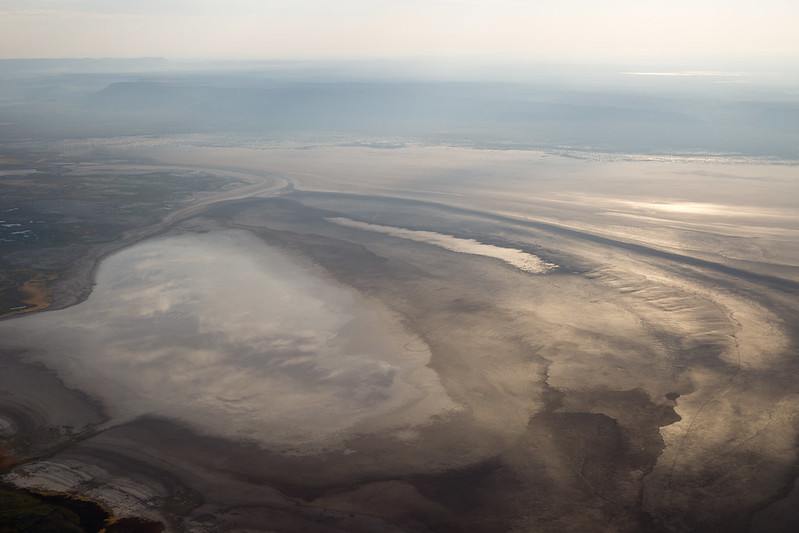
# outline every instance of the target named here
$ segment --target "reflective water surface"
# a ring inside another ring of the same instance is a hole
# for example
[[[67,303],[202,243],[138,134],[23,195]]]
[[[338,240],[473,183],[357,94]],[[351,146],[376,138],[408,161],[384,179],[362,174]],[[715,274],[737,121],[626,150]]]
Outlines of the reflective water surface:
[[[434,372],[425,366],[431,356],[425,345],[403,330],[396,318],[384,308],[265,244],[245,231],[229,230],[168,236],[140,243],[103,261],[94,291],[87,301],[75,307],[1,323],[0,334],[14,346],[28,350],[25,357],[54,369],[65,383],[99,398],[116,424],[146,414],[178,419],[214,435],[253,439],[270,446],[322,445],[347,428],[371,429],[423,422],[432,414],[454,408]]]

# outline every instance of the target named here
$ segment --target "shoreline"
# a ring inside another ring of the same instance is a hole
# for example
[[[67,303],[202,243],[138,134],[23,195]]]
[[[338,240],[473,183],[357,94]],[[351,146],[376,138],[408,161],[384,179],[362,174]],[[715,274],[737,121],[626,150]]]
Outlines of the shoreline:
[[[248,180],[250,183],[233,189],[188,199],[180,207],[167,213],[164,218],[152,225],[127,230],[117,239],[90,247],[88,253],[77,259],[59,280],[46,289],[51,292],[50,300],[46,306],[32,308],[0,317],[0,321],[8,320],[36,313],[65,309],[83,302],[90,296],[96,281],[96,272],[102,260],[142,241],[165,233],[179,223],[198,214],[208,206],[222,202],[239,200],[259,196],[279,196],[293,189],[293,182],[281,176],[257,177],[252,173],[235,172],[236,177]],[[177,168],[173,165],[151,165],[152,169]],[[211,172],[222,170],[203,166],[204,170]],[[225,175],[234,175],[229,171],[224,169]],[[199,167],[179,167],[195,170]]]

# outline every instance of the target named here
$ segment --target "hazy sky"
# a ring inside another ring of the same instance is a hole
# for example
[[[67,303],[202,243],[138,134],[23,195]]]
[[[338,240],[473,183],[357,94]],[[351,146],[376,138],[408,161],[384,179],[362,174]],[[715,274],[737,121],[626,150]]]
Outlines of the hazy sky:
[[[505,0],[33,0],[0,0],[0,56],[8,58],[33,57],[128,57],[157,56],[175,59],[200,59],[390,58],[459,55],[513,61],[560,60],[579,61],[721,56],[743,58],[799,56],[799,3],[795,0]]]

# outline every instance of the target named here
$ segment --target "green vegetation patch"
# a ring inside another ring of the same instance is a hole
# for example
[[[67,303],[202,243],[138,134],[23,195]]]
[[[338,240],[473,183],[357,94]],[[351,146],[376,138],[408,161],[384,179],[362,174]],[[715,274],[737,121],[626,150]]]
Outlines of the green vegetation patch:
[[[100,533],[111,515],[96,503],[84,500],[75,499],[65,495],[43,495],[30,492],[22,489],[0,486],[0,533]]]
[[[42,494],[10,486],[0,485],[0,533],[161,533],[166,529],[163,523],[139,517],[126,517],[117,520],[102,506],[92,501],[65,494],[52,493]]]

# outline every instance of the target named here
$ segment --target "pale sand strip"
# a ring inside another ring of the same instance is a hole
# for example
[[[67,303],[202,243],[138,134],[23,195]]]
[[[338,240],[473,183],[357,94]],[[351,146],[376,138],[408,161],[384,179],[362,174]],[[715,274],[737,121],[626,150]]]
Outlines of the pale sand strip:
[[[481,243],[473,239],[464,239],[445,234],[428,231],[412,230],[401,228],[366,223],[345,218],[327,218],[328,221],[344,226],[387,234],[396,237],[434,245],[455,252],[489,257],[501,260],[520,270],[539,275],[557,267],[555,264],[546,262],[534,255],[517,249],[507,248]]]

